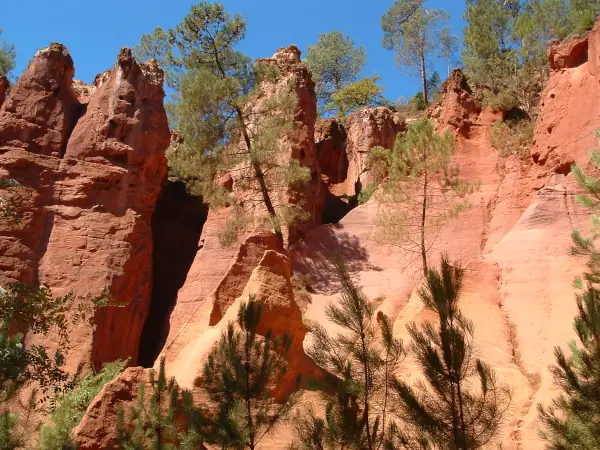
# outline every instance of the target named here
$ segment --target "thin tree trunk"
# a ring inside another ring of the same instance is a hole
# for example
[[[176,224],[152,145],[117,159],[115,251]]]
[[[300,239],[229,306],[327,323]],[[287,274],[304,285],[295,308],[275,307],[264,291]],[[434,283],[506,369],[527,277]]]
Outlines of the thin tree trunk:
[[[363,367],[365,387],[364,391],[364,411],[363,416],[364,418],[367,436],[367,446],[368,450],[373,450],[373,445],[371,433],[369,416],[370,412],[369,401],[370,387],[370,383],[369,374],[370,372],[368,363],[365,357],[365,361],[363,363]],[[361,341],[363,356],[367,356],[367,348],[365,340],[365,335],[361,325]]]
[[[272,203],[266,183],[264,178],[264,174],[259,164],[254,161],[252,161],[253,166],[257,180],[259,184],[264,203],[269,214],[274,222],[274,231],[276,239],[276,247],[282,250],[284,246],[283,235],[277,223],[277,215]],[[236,104],[235,109],[238,122],[240,126],[245,143],[252,159],[252,143],[247,130],[243,114],[240,108]],[[222,76],[226,80],[227,75],[222,67],[216,46],[215,45],[214,50],[215,61]]]
[[[462,392],[461,385],[461,381],[457,372],[456,368],[453,368],[457,392],[457,397],[459,409],[460,423],[461,430],[460,431],[460,437],[461,439],[460,444],[463,446],[464,450],[467,450],[467,445],[466,426],[464,418],[464,410]],[[452,318],[451,317],[450,326],[452,329],[454,326]],[[452,347],[453,354],[456,350]]]
[[[250,345],[251,345],[248,331],[246,331],[245,346],[245,354],[246,358],[245,365],[246,377],[245,396],[247,419],[248,432],[249,436],[249,441],[248,446],[250,450],[254,450],[255,446],[255,436],[253,428],[253,423],[251,402],[250,393]]]
[[[274,231],[276,239],[276,245],[278,249],[283,249],[284,245],[283,235],[281,229],[277,223],[277,215],[270,197],[269,191],[265,179],[264,174],[258,162],[252,161],[252,163],[256,178],[258,182],[265,206],[267,211],[274,223]],[[242,111],[236,106],[236,111],[238,119],[247,148],[252,158],[252,144],[245,125]]]
[[[422,258],[423,270],[425,277],[427,277],[428,269],[427,255],[426,240],[425,232],[426,224],[426,217],[428,186],[428,182],[427,175],[425,175],[424,180],[423,199],[421,217],[421,224],[420,228],[421,234],[421,254]]]
[[[428,105],[429,103],[429,96],[427,82],[427,77],[425,61],[425,57],[423,53],[421,53],[420,58],[421,71],[423,87],[423,92],[425,104]]]
[[[448,374],[451,380],[452,380],[450,384],[451,390],[451,405],[452,423],[452,427],[454,446],[454,450],[462,450],[460,443],[461,437],[461,433],[459,429],[459,420],[457,412],[457,394],[455,390],[455,386],[453,382],[454,374],[454,369],[451,365],[449,366],[447,365]],[[444,349],[444,336],[448,339],[450,334],[448,330],[448,325],[445,321],[441,321],[440,325],[441,333],[442,346]]]

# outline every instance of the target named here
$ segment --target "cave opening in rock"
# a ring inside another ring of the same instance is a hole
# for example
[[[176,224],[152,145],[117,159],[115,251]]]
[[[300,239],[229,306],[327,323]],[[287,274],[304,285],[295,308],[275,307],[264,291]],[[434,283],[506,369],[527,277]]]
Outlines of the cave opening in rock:
[[[139,348],[139,365],[147,368],[152,366],[164,346],[169,329],[169,317],[174,307],[178,291],[183,285],[198,250],[201,233],[208,214],[208,206],[199,198],[188,194],[183,183],[169,181],[160,194],[152,220],[153,248],[153,284],[149,314],[142,332]]]

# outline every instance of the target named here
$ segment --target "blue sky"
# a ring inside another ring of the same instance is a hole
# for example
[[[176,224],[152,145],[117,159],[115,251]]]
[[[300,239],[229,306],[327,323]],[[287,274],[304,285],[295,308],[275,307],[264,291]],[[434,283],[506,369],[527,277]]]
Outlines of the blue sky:
[[[15,76],[24,69],[36,51],[54,41],[60,42],[66,45],[74,59],[77,78],[90,83],[96,74],[110,68],[114,63],[119,49],[123,46],[135,46],[141,35],[159,25],[165,28],[174,27],[189,10],[194,0],[105,0],[98,2],[75,0],[23,0],[4,3],[0,9],[0,28],[4,29],[3,38],[16,45],[18,54]],[[316,42],[320,33],[337,30],[349,35],[366,49],[368,60],[364,75],[380,75],[386,88],[385,95],[393,101],[401,96],[409,97],[419,90],[419,81],[404,74],[396,69],[393,54],[381,47],[380,17],[393,4],[393,0],[305,0],[299,3],[288,0],[221,0],[228,11],[241,13],[248,23],[247,37],[240,48],[253,58],[270,56],[280,47],[295,43],[304,53],[307,46]],[[463,25],[461,16],[464,10],[464,0],[428,0],[426,6],[433,8],[444,7],[452,16],[451,24],[455,33],[460,36]],[[439,62],[440,73],[445,74],[445,65]]]

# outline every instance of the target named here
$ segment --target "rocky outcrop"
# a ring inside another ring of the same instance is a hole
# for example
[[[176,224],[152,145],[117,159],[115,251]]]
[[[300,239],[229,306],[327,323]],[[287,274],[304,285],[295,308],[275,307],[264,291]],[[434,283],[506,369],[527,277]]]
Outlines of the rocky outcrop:
[[[442,97],[442,101],[428,111],[428,117],[435,120],[441,128],[449,128],[465,136],[467,136],[471,127],[475,121],[477,121],[482,110],[481,105],[474,99],[465,74],[459,69],[455,69],[449,77],[442,85],[439,91]]]
[[[53,43],[49,47],[38,52],[27,69],[20,77],[10,96],[6,101],[0,113],[0,145],[21,148],[30,152],[59,157],[63,155],[68,138],[81,113],[81,106],[72,87],[74,71],[73,61],[66,48],[62,44]]]
[[[0,76],[0,106],[1,108],[5,100],[10,84],[8,80],[5,76]]]
[[[370,182],[369,175],[366,171],[368,154],[373,147],[379,146],[389,149],[393,148],[397,134],[406,130],[406,125],[404,121],[395,117],[391,110],[385,107],[372,107],[356,111],[349,116],[346,123],[347,143],[346,152],[348,156],[349,164],[348,174],[343,189],[345,195],[352,196],[358,195],[362,189]]]
[[[166,176],[165,151],[169,143],[169,130],[163,105],[162,72],[153,64],[139,65],[128,57],[130,51],[122,50],[116,67],[110,71],[107,79],[90,94],[89,105],[85,113],[72,86],[73,64],[65,46],[53,43],[49,48],[39,51],[12,91],[0,111],[0,177],[15,180],[17,187],[3,190],[10,195],[18,195],[21,208],[15,221],[3,223],[0,238],[0,282],[19,281],[47,284],[56,296],[72,292],[78,296],[98,295],[107,287],[115,300],[128,306],[99,310],[92,328],[83,324],[71,331],[71,347],[67,367],[72,370],[90,364],[98,368],[105,361],[130,358],[136,362],[140,334],[148,312],[152,279],[152,237],[150,222],[155,203]]]
[[[288,232],[287,240],[292,243],[300,239],[308,230],[321,223],[321,216],[326,194],[326,190],[321,179],[321,173],[315,148],[315,141],[314,137],[317,112],[317,102],[311,74],[307,67],[300,59],[301,51],[294,45],[279,49],[272,58],[260,59],[256,63],[276,66],[282,76],[280,80],[274,88],[276,90],[294,88],[297,98],[297,105],[292,129],[281,138],[280,144],[281,156],[284,160],[295,159],[304,167],[309,169],[311,176],[310,181],[301,188],[287,188],[273,194],[283,204],[290,203],[303,205],[304,210],[308,213],[308,219],[300,223],[295,224]],[[270,86],[265,86],[265,90],[270,89]]]
[[[534,132],[534,143],[531,150],[532,157],[539,167],[541,180],[555,173],[568,173],[573,162],[587,164],[590,150],[597,146],[596,130],[600,127],[597,119],[600,115],[600,106],[595,98],[600,78],[598,70],[600,46],[600,22],[597,22],[593,30],[587,37],[552,46],[549,52],[551,60],[560,54],[565,61],[579,61],[579,64],[565,64],[563,68],[553,70],[549,80],[541,96],[539,117]],[[585,47],[584,58],[580,54]]]
[[[165,149],[170,143],[170,132],[167,123],[162,116],[153,113],[162,107],[163,97],[163,74],[155,60],[139,65],[134,60],[130,49],[125,48],[118,54],[117,64],[105,81],[98,85],[87,106],[87,111],[73,131],[66,149],[65,157],[129,168],[134,167],[141,167],[148,172],[138,175],[153,177],[157,175],[157,170],[164,170],[164,154],[156,149]]]
[[[551,71],[552,70],[557,70],[574,68],[588,61],[588,36],[583,37],[575,37],[563,42],[559,42],[555,41],[550,44],[548,51],[548,58]]]
[[[324,183],[329,191],[323,217],[323,223],[335,223],[347,214],[356,204],[357,196],[367,184],[371,181],[367,169],[367,159],[371,148],[379,146],[391,149],[398,133],[405,131],[406,125],[403,119],[396,118],[391,110],[385,107],[370,107],[356,111],[349,116],[344,126],[336,117],[318,121],[315,136],[316,147]]]
[[[295,299],[294,292],[291,282],[291,263],[288,257],[273,250],[264,250],[256,261],[251,253],[258,257],[260,247],[259,242],[254,239],[254,243],[246,243],[247,249],[239,252],[237,260],[246,264],[233,264],[209,300],[198,304],[192,309],[163,352],[166,362],[167,371],[174,374],[182,387],[191,389],[195,386],[202,386],[202,367],[208,355],[217,343],[222,333],[231,322],[235,323],[240,304],[247,301],[251,295],[264,304],[263,314],[257,332],[264,337],[269,329],[275,338],[286,333],[293,338],[292,345],[286,356],[289,366],[285,377],[273,391],[277,398],[283,399],[297,388],[296,381],[299,375],[306,379],[316,376],[323,376],[321,372],[304,353],[303,344],[306,329],[302,319],[302,314]],[[208,326],[216,296],[229,299],[226,309],[223,304],[222,317],[212,326]],[[251,268],[249,275],[239,273]],[[230,299],[235,293],[236,298]]]

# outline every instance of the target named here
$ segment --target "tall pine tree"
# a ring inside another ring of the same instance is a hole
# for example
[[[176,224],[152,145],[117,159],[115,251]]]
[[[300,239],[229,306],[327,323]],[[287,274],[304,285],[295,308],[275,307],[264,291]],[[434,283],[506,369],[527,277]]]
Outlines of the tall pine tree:
[[[263,226],[274,232],[279,247],[283,247],[283,229],[307,217],[302,205],[290,203],[284,193],[291,189],[296,191],[311,180],[310,171],[293,158],[282,158],[279,141],[292,127],[298,99],[291,85],[285,85],[277,68],[267,63],[252,64],[251,60],[236,48],[246,35],[246,24],[240,15],[229,15],[222,4],[203,2],[193,6],[189,13],[177,27],[166,32],[158,29],[152,34],[143,36],[137,54],[163,55],[159,59],[167,71],[167,78],[175,88],[174,103],[169,106],[172,125],[180,133],[180,143],[172,147],[168,153],[169,164],[173,174],[185,181],[191,193],[202,196],[213,208],[235,204],[236,210],[222,235],[222,244],[230,244],[240,232],[251,226]],[[230,177],[235,180],[235,195],[230,194],[226,186],[216,180]]]
[[[225,449],[245,449],[254,450],[268,433],[272,431],[277,424],[286,417],[295,401],[294,395],[281,404],[276,403],[271,393],[277,383],[286,374],[287,365],[283,356],[291,344],[291,338],[285,336],[281,339],[273,338],[269,331],[263,338],[257,332],[261,317],[263,305],[250,296],[249,301],[241,305],[238,314],[237,323],[238,329],[231,323],[221,337],[219,344],[211,353],[204,367],[203,388],[206,389],[216,409],[215,413],[209,415],[210,423],[207,436],[207,442]]]
[[[375,315],[375,308],[352,279],[343,261],[336,259],[335,264],[342,291],[339,304],[330,303],[326,310],[327,319],[342,329],[336,336],[331,336],[321,324],[311,323],[313,342],[307,353],[315,362],[337,378],[334,394],[325,394],[326,409],[325,418],[318,417],[312,410],[303,411],[296,421],[296,447],[304,449],[350,449],[373,450],[381,448],[385,440],[392,412],[391,391],[393,377],[405,355],[402,342],[394,338],[392,324],[384,314]]]
[[[425,377],[413,386],[402,380],[395,380],[393,388],[400,403],[399,415],[405,425],[402,429],[394,425],[389,434],[390,438],[389,446],[411,449],[465,450],[482,448],[493,440],[497,434],[511,402],[511,394],[509,388],[498,381],[492,368],[475,355],[473,324],[458,310],[458,301],[464,272],[460,265],[452,265],[443,257],[440,269],[428,269],[424,285],[418,293],[425,306],[436,313],[439,320],[438,324],[427,322],[420,327],[413,323],[408,326],[408,331],[413,340],[411,349]]]
[[[381,19],[381,25],[384,32],[383,47],[396,53],[397,67],[420,78],[422,82],[424,100],[427,105],[430,99],[427,83],[432,62],[432,58],[442,52],[445,56],[447,52],[448,36],[448,28],[443,26],[450,18],[449,14],[442,9],[425,8],[423,0],[397,0],[394,4]]]
[[[455,218],[469,206],[465,200],[466,196],[478,188],[478,184],[462,182],[457,171],[451,164],[451,157],[454,150],[454,136],[448,131],[442,134],[437,132],[432,122],[427,119],[421,119],[411,123],[405,136],[397,138],[393,150],[373,149],[369,158],[369,164],[386,165],[387,175],[376,198],[386,207],[381,209],[376,219],[378,231],[377,238],[384,242],[401,248],[414,257],[421,259],[423,273],[428,274],[428,255],[431,249],[435,245],[441,228]]]

